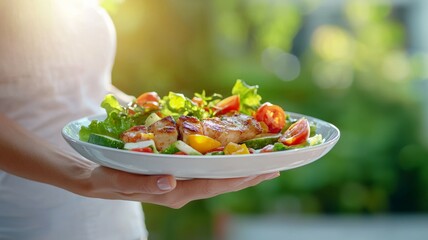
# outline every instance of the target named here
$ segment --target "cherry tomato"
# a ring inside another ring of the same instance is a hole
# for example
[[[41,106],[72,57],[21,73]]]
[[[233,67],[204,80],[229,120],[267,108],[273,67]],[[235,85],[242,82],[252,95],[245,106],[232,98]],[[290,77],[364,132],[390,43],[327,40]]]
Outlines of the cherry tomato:
[[[310,134],[310,125],[307,119],[305,118],[301,118],[290,126],[281,137],[279,140],[281,142],[288,146],[293,145],[297,145],[305,142],[308,138]]]
[[[159,103],[160,99],[159,95],[155,92],[147,92],[142,94],[136,99],[136,103],[140,106],[149,109],[158,109],[159,107]]]
[[[257,121],[265,123],[267,125],[269,134],[270,133],[278,133],[284,128],[286,121],[286,115],[284,111],[280,106],[271,104],[272,103],[266,103],[262,105],[261,105],[255,114],[255,117]]]
[[[175,155],[189,155],[187,153],[180,151],[178,152],[176,152]]]
[[[222,100],[216,104],[216,110],[217,108],[216,115],[222,115],[231,112],[235,111],[239,111],[240,107],[240,99],[238,95],[233,95]]]
[[[137,99],[137,103],[142,103],[146,102],[151,101],[159,102],[160,100],[160,99],[159,95],[155,92],[148,92],[141,94]]]
[[[203,99],[202,99],[198,97],[193,97],[191,101],[196,104],[196,105],[200,107],[201,106],[203,105]]]
[[[149,153],[153,153],[153,149],[150,147],[145,147],[143,148],[137,148],[131,149],[131,151],[142,152]]]

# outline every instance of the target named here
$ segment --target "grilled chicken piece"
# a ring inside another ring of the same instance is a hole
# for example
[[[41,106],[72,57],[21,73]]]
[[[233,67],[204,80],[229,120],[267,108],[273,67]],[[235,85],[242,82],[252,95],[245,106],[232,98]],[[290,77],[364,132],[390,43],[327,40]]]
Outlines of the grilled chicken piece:
[[[183,116],[185,115],[178,117],[177,123],[179,134],[181,139],[185,142],[187,142],[187,137],[192,134],[203,134],[203,131],[201,123],[197,118],[189,116]]]
[[[148,134],[147,128],[143,125],[138,125],[133,127],[132,127],[120,135],[120,139],[126,143],[131,143],[148,140],[153,138],[153,134],[149,133]]]
[[[204,135],[208,136],[215,139],[220,142],[224,146],[230,142],[239,143],[253,138],[258,134],[262,133],[262,129],[260,123],[255,119],[253,117],[241,114],[234,114],[236,115],[211,118],[203,120],[202,124]]]
[[[165,149],[170,145],[176,141],[177,141],[178,135],[177,126],[176,128],[176,123],[172,117],[170,116],[169,116],[157,121],[149,126],[148,131],[154,134],[154,141],[158,150],[161,151]]]

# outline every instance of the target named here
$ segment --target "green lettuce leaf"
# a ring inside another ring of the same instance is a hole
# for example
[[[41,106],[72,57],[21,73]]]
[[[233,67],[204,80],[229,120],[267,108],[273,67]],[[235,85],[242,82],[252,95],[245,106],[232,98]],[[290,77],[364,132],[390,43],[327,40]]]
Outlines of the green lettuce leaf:
[[[82,126],[79,132],[79,136],[82,141],[88,141],[90,133],[93,133],[105,135],[115,138],[119,138],[120,134],[124,131],[130,128],[135,125],[142,124],[145,118],[140,114],[128,115],[125,108],[121,106],[117,99],[112,95],[110,94],[105,96],[105,97],[100,106],[105,109],[107,115],[106,119],[102,121],[94,120],[87,126]]]
[[[124,112],[125,109],[123,108],[117,100],[112,94],[107,94],[101,104],[101,107],[105,109],[108,116],[111,113],[116,112],[116,113],[120,112]]]
[[[161,105],[162,107],[161,112],[165,115],[174,117],[176,119],[182,115],[193,116],[202,119],[210,116],[211,113],[202,107],[200,107],[196,104],[190,99],[179,93],[169,92],[168,96],[163,97],[161,101]]]
[[[235,84],[232,90],[232,95],[239,95],[240,99],[240,111],[245,114],[250,115],[255,111],[256,111],[259,106],[260,106],[261,96],[257,94],[258,86],[259,85],[251,86],[247,85],[243,80],[238,79]]]

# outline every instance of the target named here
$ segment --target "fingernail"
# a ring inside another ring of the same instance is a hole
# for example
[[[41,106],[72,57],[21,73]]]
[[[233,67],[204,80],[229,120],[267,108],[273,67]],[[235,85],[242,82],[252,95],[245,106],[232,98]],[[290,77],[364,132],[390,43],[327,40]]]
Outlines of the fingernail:
[[[267,175],[265,179],[268,180],[270,180],[280,176],[280,173],[278,172],[277,172]]]
[[[166,177],[162,177],[157,180],[157,185],[160,190],[167,191],[172,189],[174,187],[171,184],[170,180]]]

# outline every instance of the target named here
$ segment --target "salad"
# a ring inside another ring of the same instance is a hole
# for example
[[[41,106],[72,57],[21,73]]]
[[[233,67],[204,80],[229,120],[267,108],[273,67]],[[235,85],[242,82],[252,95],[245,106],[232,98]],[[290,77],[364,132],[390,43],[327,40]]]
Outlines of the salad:
[[[291,119],[280,106],[267,102],[261,103],[262,98],[257,92],[259,86],[250,86],[241,80],[237,80],[232,89],[231,96],[224,98],[219,94],[207,95],[205,91],[194,94],[193,98],[189,98],[180,93],[171,92],[162,98],[155,92],[145,92],[126,106],[122,106],[112,94],[106,95],[100,106],[106,110],[106,117],[103,121],[94,120],[87,126],[82,126],[79,132],[80,140],[94,144],[131,151],[159,154],[201,155],[220,155],[255,154],[282,151],[321,144],[325,141],[322,136],[316,133],[316,125],[305,118]]]

